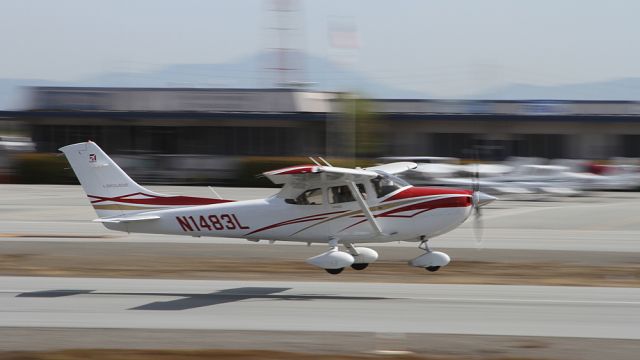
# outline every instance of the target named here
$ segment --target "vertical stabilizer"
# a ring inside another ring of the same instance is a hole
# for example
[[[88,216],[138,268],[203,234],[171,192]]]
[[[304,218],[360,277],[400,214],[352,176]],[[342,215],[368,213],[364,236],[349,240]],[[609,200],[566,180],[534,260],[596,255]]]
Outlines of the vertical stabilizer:
[[[58,149],[64,153],[96,212],[100,218],[128,215],[159,209],[177,207],[205,205],[229,202],[229,200],[181,196],[175,196],[165,195],[153,192],[141,186],[134,181],[96,144],[90,141],[66,146]]]
[[[162,196],[141,186],[134,181],[96,144],[90,141],[66,146],[58,149],[64,153],[83,188],[100,217],[114,216],[128,214],[135,210],[145,211],[144,208],[131,207],[124,204],[115,204],[109,199],[127,198],[142,194],[153,196]]]

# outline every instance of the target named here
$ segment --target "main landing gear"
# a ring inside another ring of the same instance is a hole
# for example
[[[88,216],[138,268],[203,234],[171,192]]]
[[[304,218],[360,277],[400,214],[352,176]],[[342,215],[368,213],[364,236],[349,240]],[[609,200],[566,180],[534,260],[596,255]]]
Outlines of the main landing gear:
[[[355,247],[350,243],[344,243],[347,253],[339,250],[337,238],[329,241],[330,249],[326,252],[316,256],[307,259],[306,262],[312,265],[325,269],[328,273],[333,275],[341,273],[345,267],[349,266],[355,270],[363,270],[368,267],[369,264],[374,262],[377,260],[378,256],[377,252],[371,249],[362,247]]]
[[[346,243],[345,246],[348,252],[352,255],[355,263],[351,264],[351,268],[355,270],[363,270],[367,268],[369,264],[375,262],[378,258],[378,254],[375,250],[363,247],[355,247],[350,243]]]
[[[432,272],[438,271],[440,268],[446,266],[450,261],[450,257],[445,253],[431,250],[428,245],[428,240],[424,237],[419,238],[421,241],[418,247],[426,252],[420,256],[409,261],[409,266],[420,267],[424,267],[427,271]]]

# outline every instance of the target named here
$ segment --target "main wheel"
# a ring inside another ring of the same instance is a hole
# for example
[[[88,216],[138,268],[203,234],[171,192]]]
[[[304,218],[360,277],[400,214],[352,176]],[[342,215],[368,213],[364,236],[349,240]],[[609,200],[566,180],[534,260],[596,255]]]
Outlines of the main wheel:
[[[370,263],[354,263],[350,266],[355,270],[363,270],[367,268],[369,264]]]
[[[427,271],[432,272],[438,271],[440,268],[440,266],[429,266],[425,268]]]
[[[336,269],[325,269],[328,273],[334,275],[339,274],[345,269],[343,268],[338,268]]]

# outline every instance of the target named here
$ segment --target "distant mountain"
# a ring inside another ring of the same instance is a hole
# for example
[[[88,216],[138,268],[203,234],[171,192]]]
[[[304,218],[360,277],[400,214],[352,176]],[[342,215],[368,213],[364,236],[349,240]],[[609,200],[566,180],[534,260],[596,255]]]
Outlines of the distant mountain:
[[[24,104],[24,97],[16,90],[22,86],[77,86],[132,87],[212,87],[235,88],[257,88],[272,87],[275,76],[273,72],[265,69],[269,63],[266,52],[242,58],[234,62],[215,64],[178,64],[166,66],[156,70],[147,72],[119,72],[102,74],[76,82],[61,82],[15,79],[0,79],[0,109],[17,108]],[[412,99],[429,98],[429,94],[405,89],[397,88],[373,81],[358,71],[344,67],[319,57],[304,55],[298,62],[305,71],[292,71],[292,81],[307,83],[307,89],[327,91],[357,91],[367,96],[379,98],[405,98]]]
[[[512,100],[525,99],[580,100],[621,100],[636,101],[640,100],[640,78],[624,78],[605,81],[584,83],[570,84],[551,86],[542,86],[523,84],[513,84],[485,92],[476,94],[472,97],[476,99]]]
[[[275,76],[274,71],[266,70],[270,65],[270,54],[261,53],[242,58],[234,62],[217,64],[182,64],[170,65],[157,70],[144,73],[113,73],[103,74],[82,82],[90,86],[132,86],[155,87],[212,87],[235,88],[257,88],[272,87]],[[290,81],[307,83],[309,89],[328,91],[357,91],[373,97],[394,98],[428,98],[428,94],[421,92],[397,88],[373,81],[363,74],[356,70],[347,68],[322,58],[310,55],[301,55],[297,67],[304,70],[291,71]]]
[[[192,87],[259,88],[272,87],[275,76],[273,72],[265,69],[269,66],[269,54],[259,53],[232,62],[216,64],[176,64],[145,72],[116,72],[100,74],[80,81],[68,82],[60,82],[32,79],[0,79],[0,109],[10,109],[23,108],[27,100],[26,94],[19,89],[26,86],[77,86],[132,87]],[[290,79],[305,83],[308,89],[327,91],[355,91],[369,97],[395,99],[427,99],[433,97],[427,93],[400,88],[374,81],[356,69],[339,65],[326,59],[310,55],[301,55],[296,64],[304,71],[294,71]],[[605,81],[551,86],[541,86],[525,84],[512,84],[488,91],[464,97],[472,99],[518,100],[523,99],[591,100],[640,100],[640,78],[624,78]]]

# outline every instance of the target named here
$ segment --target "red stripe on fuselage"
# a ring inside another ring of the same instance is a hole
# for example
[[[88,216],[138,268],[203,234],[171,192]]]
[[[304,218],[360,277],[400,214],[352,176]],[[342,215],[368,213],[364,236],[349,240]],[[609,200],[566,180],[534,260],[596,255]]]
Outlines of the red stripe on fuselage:
[[[326,219],[326,216],[345,212],[346,211],[333,211],[335,212],[324,213],[307,216],[293,219],[277,223],[263,227],[246,234],[249,235],[266,230],[272,229],[278,227],[291,224],[315,220],[321,220]]]
[[[424,210],[422,212],[441,208],[464,207],[472,206],[471,196],[455,196],[451,197],[429,200],[401,207],[376,215],[376,217],[412,217],[418,214],[410,215],[412,216],[393,215],[397,213],[416,210]]]
[[[410,198],[414,198],[426,196],[441,195],[471,195],[473,191],[469,190],[459,189],[439,187],[411,187],[397,193],[386,199],[383,202],[405,199]]]
[[[423,202],[417,203],[393,209],[373,216],[376,218],[380,217],[399,218],[412,218],[425,212],[441,208],[464,207],[471,206],[471,196],[455,196],[455,197],[436,199],[428,200]],[[341,232],[360,224],[364,223],[367,219],[363,219],[352,224],[339,231]],[[395,215],[396,213],[418,210],[417,212],[410,215]],[[356,215],[355,217],[361,217],[364,215]]]
[[[91,198],[96,199],[91,201],[92,204],[96,204],[102,202],[109,201],[127,204],[154,205],[175,206],[188,206],[207,205],[231,202],[234,202],[232,200],[205,198],[186,196],[159,196],[148,194],[138,192],[138,193],[123,195],[115,197],[103,197],[91,195],[87,195]],[[147,198],[128,198],[133,196],[147,196]]]

